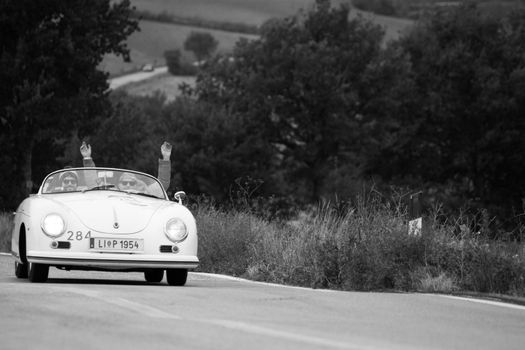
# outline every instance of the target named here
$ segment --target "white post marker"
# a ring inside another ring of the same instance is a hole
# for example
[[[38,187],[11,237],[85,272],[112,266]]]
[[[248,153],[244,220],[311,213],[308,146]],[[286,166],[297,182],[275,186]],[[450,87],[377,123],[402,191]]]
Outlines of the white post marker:
[[[421,197],[422,191],[410,195],[409,210],[408,235],[419,236],[422,234],[422,227],[421,204]]]

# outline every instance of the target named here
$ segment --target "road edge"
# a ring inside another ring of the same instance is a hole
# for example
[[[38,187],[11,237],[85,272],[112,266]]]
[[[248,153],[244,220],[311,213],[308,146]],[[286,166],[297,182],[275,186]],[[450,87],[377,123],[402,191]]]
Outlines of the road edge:
[[[449,294],[443,293],[433,293],[411,292],[409,293],[419,294],[445,296],[452,296],[465,298],[485,300],[518,305],[525,306],[525,298],[521,297],[497,294],[489,293],[471,292],[465,291],[463,292],[454,292]],[[194,274],[228,280],[246,283],[284,288],[288,288],[300,290],[322,292],[332,293],[341,292],[350,292],[352,291],[347,291],[327,289],[317,289],[305,287],[281,284],[251,280],[243,278],[228,275],[202,272],[191,272]],[[0,256],[11,256],[11,253],[0,252]]]

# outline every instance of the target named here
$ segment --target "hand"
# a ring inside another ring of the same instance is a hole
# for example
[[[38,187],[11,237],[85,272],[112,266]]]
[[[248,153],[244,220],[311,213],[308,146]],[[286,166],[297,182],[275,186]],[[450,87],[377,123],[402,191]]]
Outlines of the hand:
[[[165,142],[161,145],[161,151],[163,158],[163,160],[170,160],[170,159],[172,147],[171,143]]]
[[[81,146],[80,149],[81,154],[83,157],[84,158],[90,158],[91,156],[91,146],[84,141]]]

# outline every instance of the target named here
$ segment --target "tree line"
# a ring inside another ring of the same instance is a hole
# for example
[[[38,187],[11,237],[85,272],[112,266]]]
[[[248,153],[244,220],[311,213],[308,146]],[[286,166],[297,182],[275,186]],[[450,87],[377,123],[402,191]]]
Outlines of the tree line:
[[[31,154],[31,180],[37,184],[47,172],[59,166],[80,164],[78,147],[82,139],[93,144],[95,161],[100,165],[128,167],[153,173],[159,146],[166,139],[173,144],[172,185],[189,193],[209,195],[219,201],[228,201],[238,191],[272,198],[279,205],[314,203],[320,200],[349,200],[370,186],[385,192],[401,188],[424,191],[428,204],[443,203],[450,211],[465,208],[484,209],[495,225],[510,227],[519,222],[525,196],[525,140],[522,135],[525,130],[525,16],[523,12],[514,12],[503,18],[483,16],[475,4],[437,10],[420,19],[412,29],[395,41],[385,43],[383,29],[361,17],[348,20],[349,7],[332,7],[329,0],[318,0],[311,10],[287,18],[270,20],[261,27],[259,40],[239,40],[230,56],[214,56],[201,67],[195,88],[185,87],[183,96],[170,103],[160,94],[149,97],[133,97],[119,91],[107,96],[102,88],[95,101],[79,105],[66,98],[59,105],[54,94],[49,97],[54,103],[41,104],[31,99],[37,92],[37,86],[25,86],[39,77],[36,73],[29,80],[17,82],[19,93],[28,89],[26,99],[16,104],[17,112],[2,118],[0,161],[8,171],[1,174],[3,183],[13,184],[1,190],[1,207],[13,207],[20,196],[20,185],[29,179],[22,172],[27,161],[22,154]],[[23,129],[27,124],[13,122],[28,115],[40,124],[28,145]],[[11,86],[2,88],[2,113],[14,107]],[[118,33],[132,30],[135,22],[131,21],[123,28],[112,28]],[[54,121],[58,111],[67,127],[60,129]],[[89,86],[74,92],[75,98],[88,95]],[[94,108],[108,101],[107,108]],[[245,189],[256,186],[256,194]],[[113,43],[121,43],[116,33]],[[116,45],[124,53],[125,47]],[[75,120],[84,120],[81,126]]]
[[[145,10],[138,10],[133,13],[133,17],[138,19],[180,25],[219,30],[237,33],[254,34],[258,34],[258,26],[244,23],[217,21],[195,17],[190,17],[178,16],[164,11],[160,13],[155,13]]]
[[[476,3],[485,14],[498,17],[515,10],[519,8],[523,9],[525,4],[522,0],[461,0],[453,1],[431,0],[352,0],[352,5],[357,8],[362,10],[371,12],[382,15],[401,17],[416,19],[428,12],[436,8],[451,7],[457,6],[464,2]]]

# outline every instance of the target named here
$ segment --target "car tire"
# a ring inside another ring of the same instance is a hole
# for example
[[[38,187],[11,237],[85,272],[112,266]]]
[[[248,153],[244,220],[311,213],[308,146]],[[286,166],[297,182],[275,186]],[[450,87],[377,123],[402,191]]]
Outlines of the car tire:
[[[28,264],[21,263],[15,262],[15,274],[17,278],[22,279],[28,278]]]
[[[49,269],[49,265],[33,263],[29,263],[29,281],[39,283],[46,282],[48,278]]]
[[[176,286],[184,286],[187,280],[188,270],[186,269],[167,269],[166,272],[167,281],[169,285]]]
[[[144,272],[144,276],[146,281],[148,282],[155,283],[161,282],[164,276],[164,270],[158,269],[151,269],[153,270],[148,270]]]

